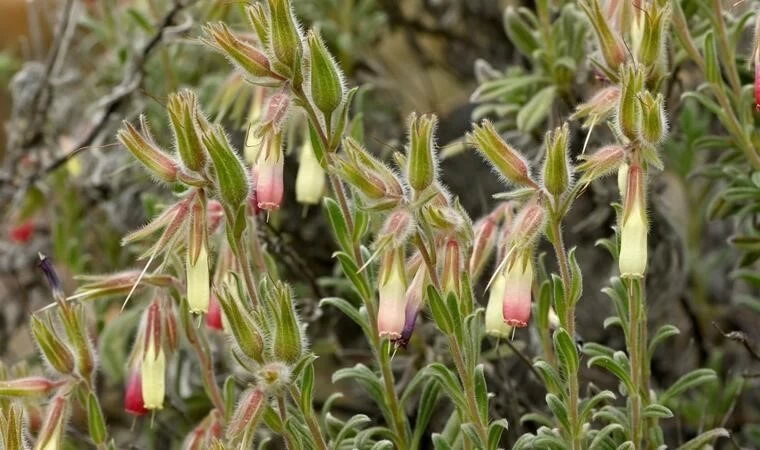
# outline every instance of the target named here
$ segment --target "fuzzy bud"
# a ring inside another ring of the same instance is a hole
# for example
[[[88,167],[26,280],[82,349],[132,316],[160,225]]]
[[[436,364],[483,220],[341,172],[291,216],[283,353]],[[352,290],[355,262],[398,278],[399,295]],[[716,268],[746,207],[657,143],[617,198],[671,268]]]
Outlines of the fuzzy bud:
[[[608,19],[601,7],[599,0],[588,0],[579,3],[586,14],[594,29],[599,47],[607,67],[613,73],[617,71],[619,67],[626,59],[625,47],[621,38],[608,21]]]
[[[619,168],[626,161],[626,152],[625,148],[619,145],[608,145],[600,149],[592,155],[584,155],[579,158],[584,161],[578,165],[578,170],[583,173],[579,181],[582,185],[586,185],[594,180],[602,177],[608,175]]]
[[[469,262],[469,271],[473,280],[476,280],[482,272],[485,266],[489,261],[495,247],[497,235],[498,217],[492,213],[477,222],[474,227],[474,239],[472,252]]]
[[[189,90],[184,90],[169,95],[167,106],[168,115],[171,123],[179,156],[185,166],[192,171],[198,172],[202,170],[206,161],[206,155],[200,136],[202,132],[200,126],[206,123],[205,117],[197,117],[201,114],[196,94]]]
[[[95,371],[96,362],[94,350],[88,332],[87,320],[84,307],[80,304],[67,304],[65,308],[61,308],[59,312],[62,323],[70,345],[76,356],[76,362],[77,370],[81,376],[88,379],[92,379]]]
[[[308,139],[302,145],[301,150],[295,188],[296,192],[296,199],[299,203],[306,204],[318,204],[324,195],[326,187],[326,176],[325,171],[319,163],[313,150],[310,140]]]
[[[252,440],[254,432],[265,411],[267,402],[266,394],[262,388],[256,387],[246,391],[241,395],[241,399],[234,412],[227,429],[227,436],[230,441],[241,441],[244,443],[248,443]],[[242,444],[239,448],[248,448],[248,445]]]
[[[152,175],[165,182],[172,183],[176,181],[179,169],[176,161],[158,147],[150,133],[144,120],[144,116],[140,116],[140,120],[143,126],[143,131],[141,134],[131,123],[124,121],[121,128],[117,134],[117,138],[121,144],[125,147],[149,170]]]
[[[531,178],[528,164],[524,156],[503,140],[490,121],[484,120],[480,126],[475,126],[472,132],[467,135],[467,139],[496,170],[505,180],[516,185],[537,188],[537,184]]]
[[[461,253],[459,244],[456,239],[449,239],[445,247],[443,268],[442,275],[442,282],[443,290],[447,296],[452,294],[458,298],[460,294],[460,275],[462,271],[462,268],[460,260]]]
[[[30,326],[36,342],[46,362],[57,372],[65,375],[73,373],[75,366],[74,357],[69,349],[61,338],[57,334],[51,322],[46,323],[32,315]]]
[[[271,305],[271,309],[274,313],[274,325],[271,330],[272,336],[271,346],[273,355],[276,360],[292,364],[296,363],[302,355],[305,347],[304,338],[299,320],[294,307],[292,293],[289,287],[279,281],[271,291],[268,300]]]
[[[28,377],[4,381],[0,381],[0,397],[28,398],[43,397],[61,384],[61,382],[55,382],[46,378],[37,376]]]
[[[388,215],[377,235],[377,241],[379,245],[383,245],[387,242],[396,247],[402,246],[409,237],[414,228],[414,224],[412,215],[408,209],[402,208],[395,210]]]
[[[50,403],[47,410],[47,416],[42,428],[37,437],[37,442],[35,446],[35,450],[58,450],[63,449],[63,442],[65,423],[67,419],[68,409],[68,402],[66,398],[62,396],[57,396]]]
[[[568,150],[569,128],[566,122],[562,127],[556,129],[552,132],[547,133],[545,142],[546,148],[546,156],[543,169],[543,183],[548,192],[556,196],[564,194],[570,185],[572,174],[572,167],[568,160]]]
[[[410,135],[410,140],[408,148],[407,167],[406,174],[408,182],[413,189],[419,192],[424,190],[428,187],[435,181],[436,177],[435,145],[434,140],[435,131],[437,124],[437,117],[434,115],[423,115],[419,117],[413,112],[409,118],[408,124]]]
[[[237,67],[244,73],[254,80],[258,80],[270,78],[282,78],[271,71],[270,62],[266,54],[249,43],[244,41],[239,38],[223,23],[205,25],[204,30],[206,36],[205,43],[220,53],[227,57],[230,62]]]
[[[406,318],[405,310],[407,283],[404,265],[403,252],[401,248],[392,248],[383,255],[380,269],[379,286],[378,332],[381,337],[387,337],[393,340],[401,338]]]
[[[648,224],[646,208],[646,199],[644,173],[639,165],[631,164],[626,180],[626,191],[621,222],[619,267],[622,278],[642,278],[646,272],[647,260],[647,244]]]
[[[510,242],[518,248],[527,248],[532,246],[538,236],[543,232],[546,219],[546,210],[540,203],[536,197],[524,205],[514,220],[512,229],[510,231]]]
[[[617,116],[617,124],[619,129],[625,137],[632,141],[637,139],[638,135],[640,109],[640,105],[637,97],[644,87],[644,75],[640,68],[633,66],[625,66],[621,71],[621,79],[622,87]]]
[[[205,146],[212,160],[216,177],[217,188],[221,201],[225,207],[236,212],[238,208],[249,196],[249,185],[245,167],[230,144],[223,127],[217,125],[210,128],[202,137]]]
[[[296,72],[302,45],[299,26],[293,13],[290,0],[268,0],[269,5],[271,34],[270,44],[274,55],[282,67],[276,67],[276,70],[280,71],[283,76],[290,77]]]
[[[312,30],[307,37],[310,54],[310,91],[311,99],[320,111],[324,114],[325,124],[329,131],[332,114],[343,101],[344,95],[343,80],[337,64],[330,54],[318,33]]]
[[[663,140],[667,133],[668,127],[664,106],[664,98],[662,94],[658,94],[655,98],[649,91],[645,91],[637,95],[641,105],[641,113],[639,131],[641,140],[653,146],[657,145]]]
[[[193,205],[189,231],[186,267],[187,273],[187,296],[190,312],[195,314],[208,312],[210,294],[209,283],[209,264],[207,234],[205,203],[202,198],[198,198]]]
[[[621,90],[619,86],[609,86],[598,91],[588,100],[584,103],[577,106],[576,110],[570,118],[570,120],[585,119],[583,128],[589,128],[594,125],[600,123],[610,117],[614,111],[620,97]]]
[[[222,308],[224,316],[227,321],[234,340],[238,346],[243,355],[259,363],[263,362],[264,342],[263,337],[261,332],[242,304],[241,287],[237,279],[230,274],[228,279],[224,284],[224,291],[219,293],[218,298]]]
[[[638,59],[645,67],[654,67],[662,63],[665,57],[665,44],[667,36],[666,29],[669,24],[670,14],[670,4],[664,3],[661,7],[659,2],[652,2],[648,11],[643,16],[643,34],[638,53]]]
[[[404,193],[400,182],[392,170],[372,156],[368,151],[351,138],[345,138],[343,145],[346,155],[336,159],[336,169],[343,179],[361,192],[378,209],[389,209],[397,206]]]

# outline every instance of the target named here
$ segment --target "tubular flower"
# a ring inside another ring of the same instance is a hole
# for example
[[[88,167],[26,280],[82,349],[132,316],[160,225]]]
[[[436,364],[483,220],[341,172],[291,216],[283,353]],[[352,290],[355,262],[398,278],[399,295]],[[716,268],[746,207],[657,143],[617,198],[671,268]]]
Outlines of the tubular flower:
[[[206,316],[206,323],[208,328],[220,331],[224,329],[223,321],[222,312],[221,306],[217,297],[211,293],[208,312]]]
[[[141,365],[141,378],[142,394],[145,408],[150,410],[155,409],[162,409],[165,392],[165,355],[162,345],[162,332],[161,309],[158,301],[154,301],[148,309],[145,324],[144,344]]]
[[[397,345],[405,348],[412,336],[421,307],[424,296],[425,283],[427,274],[427,267],[421,264],[417,269],[411,283],[406,291],[405,322],[400,338],[395,341]]]
[[[485,319],[486,333],[492,336],[503,338],[507,338],[513,328],[505,322],[504,315],[504,303],[506,288],[506,278],[503,272],[496,275],[491,288],[485,314]]]
[[[204,204],[200,200],[194,203],[191,222],[187,258],[187,297],[191,313],[207,313],[209,306],[209,268],[206,217]]]
[[[389,337],[392,341],[401,338],[406,319],[405,309],[407,284],[402,249],[394,248],[385,253],[381,265],[379,281],[379,293],[378,332],[381,337]]]
[[[533,275],[532,264],[530,260],[530,255],[524,255],[523,257],[517,258],[508,266],[504,275],[506,286],[504,291],[503,304],[503,318],[506,324],[515,327],[525,327],[530,319]]]
[[[629,169],[626,181],[626,188],[620,237],[619,267],[622,278],[642,278],[646,270],[647,260],[647,239],[648,229],[644,180],[644,175],[640,165],[632,164]]]
[[[263,146],[259,153],[256,166],[256,172],[257,176],[256,185],[256,199],[259,208],[269,211],[279,209],[282,202],[284,186],[283,178],[284,162],[282,151],[282,136],[280,132],[268,133],[264,136],[264,141]]]
[[[145,406],[142,393],[142,379],[140,369],[133,369],[129,375],[126,386],[124,396],[124,408],[127,413],[136,416],[141,416],[146,415],[149,411]]]
[[[306,139],[301,149],[298,172],[296,178],[296,199],[299,203],[306,204],[316,204],[320,202],[325,191],[326,185],[326,175],[324,170],[317,159],[309,139]]]

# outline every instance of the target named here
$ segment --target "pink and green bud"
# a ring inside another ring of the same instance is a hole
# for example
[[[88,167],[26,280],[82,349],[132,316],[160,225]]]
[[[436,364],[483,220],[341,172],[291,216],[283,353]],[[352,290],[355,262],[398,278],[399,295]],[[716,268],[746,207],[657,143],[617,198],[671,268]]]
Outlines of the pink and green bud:
[[[56,396],[51,402],[48,407],[45,421],[37,437],[37,441],[35,446],[35,450],[59,450],[63,449],[64,431],[68,413],[68,401],[66,397],[60,396]]]
[[[494,280],[491,285],[485,313],[485,327],[487,334],[498,338],[508,338],[513,328],[507,324],[504,317],[504,303],[507,285],[505,276],[503,272],[496,274]]]
[[[337,64],[330,54],[318,33],[312,30],[308,33],[307,38],[310,53],[309,94],[314,104],[324,115],[325,126],[330,130],[332,114],[342,102],[344,97],[344,86],[341,72]]]
[[[609,175],[619,168],[626,160],[626,151],[624,147],[619,145],[610,145],[603,147],[593,154],[579,156],[584,161],[576,167],[582,174],[579,180],[579,184],[586,185],[599,178]]]
[[[623,42],[620,36],[614,29],[610,23],[608,18],[602,9],[599,0],[587,0],[579,4],[586,14],[593,27],[601,53],[609,71],[615,73],[626,58],[626,50]]]
[[[641,140],[650,145],[655,146],[661,142],[667,134],[668,130],[668,125],[664,107],[664,99],[663,95],[658,93],[656,97],[652,95],[649,91],[645,91],[639,94],[638,99],[641,105],[641,114],[639,130]]]
[[[586,102],[577,106],[575,111],[570,120],[584,119],[583,128],[589,128],[594,125],[602,122],[612,116],[619,101],[621,90],[619,86],[609,86],[598,91]]]
[[[246,14],[249,21],[256,33],[259,41],[263,46],[267,47],[269,46],[270,32],[270,26],[268,20],[267,13],[263,3],[256,2],[250,5],[246,9]]]
[[[165,378],[166,366],[162,335],[162,312],[160,303],[157,299],[149,306],[145,318],[143,339],[142,360],[140,366],[140,371],[142,392],[145,408],[151,410],[162,409],[165,395]]]
[[[187,298],[190,312],[195,314],[208,312],[210,292],[209,262],[205,202],[200,196],[193,204],[189,230],[186,267],[187,281]]]
[[[379,304],[377,324],[380,337],[387,337],[392,340],[400,339],[405,325],[406,315],[406,297],[407,285],[403,252],[402,248],[391,248],[383,256],[381,263],[379,279]]]
[[[267,211],[271,211],[279,209],[283,200],[284,190],[283,172],[284,170],[284,159],[282,147],[282,135],[278,132],[265,134],[263,146],[258,156],[256,167],[256,199],[259,208]]]
[[[427,278],[427,267],[423,264],[417,268],[411,283],[406,292],[405,321],[401,336],[394,342],[401,347],[406,348],[414,330],[423,302]]]
[[[433,184],[437,177],[437,165],[435,153],[435,144],[434,137],[437,124],[437,117],[434,115],[423,115],[418,117],[414,112],[409,116],[408,125],[410,136],[407,159],[406,170],[406,176],[410,186],[417,192],[421,192]]]
[[[89,332],[85,310],[82,304],[75,303],[73,304],[66,304],[66,306],[58,310],[63,327],[68,339],[69,344],[75,355],[76,363],[76,369],[82,377],[92,381],[96,366],[95,352],[88,333]]]
[[[241,399],[234,412],[227,429],[227,439],[232,442],[239,442],[242,444],[238,448],[248,448],[254,433],[266,409],[267,401],[267,396],[263,389],[259,387],[255,387],[246,391],[241,395]]]
[[[262,135],[270,129],[275,129],[273,130],[280,133],[287,117],[290,108],[291,102],[290,96],[285,92],[280,92],[269,97],[263,119],[263,124],[260,128],[259,134]]]
[[[103,275],[87,275],[75,277],[79,280],[84,282],[68,300],[77,300],[84,301],[123,295],[128,294],[132,289],[139,278],[140,286],[169,287],[177,285],[178,281],[173,276],[159,273],[146,273],[140,278],[141,272],[138,270],[128,270],[126,271]]]
[[[524,254],[519,254],[506,267],[504,275],[506,286],[504,290],[503,305],[503,319],[507,325],[518,328],[527,326],[531,313],[532,286],[533,280],[533,272],[531,258],[531,254],[527,252]]]
[[[318,204],[323,198],[326,188],[326,175],[325,171],[319,163],[312,147],[310,140],[306,139],[301,148],[298,170],[295,183],[296,199],[299,203],[309,205]]]
[[[620,77],[622,86],[621,94],[616,118],[618,128],[623,135],[632,141],[636,140],[639,135],[639,119],[641,111],[638,95],[644,89],[644,75],[641,69],[635,66],[630,65],[622,68]]]
[[[64,381],[52,381],[47,378],[38,376],[30,376],[30,377],[14,379],[12,380],[0,381],[0,397],[27,398],[34,398],[45,397],[53,390],[62,384]]]
[[[496,244],[499,218],[497,213],[492,213],[477,222],[474,227],[474,236],[473,247],[468,266],[470,275],[473,280],[477,280],[491,257]]]
[[[141,370],[135,369],[129,373],[125,388],[123,404],[124,406],[124,410],[129,414],[135,416],[144,416],[150,411],[145,406],[142,391],[142,383]]]
[[[445,245],[442,276],[442,285],[444,293],[448,296],[452,294],[458,298],[460,294],[460,274],[462,273],[461,254],[460,245],[456,239],[449,239]]]
[[[58,335],[55,328],[51,322],[46,323],[32,315],[30,326],[36,342],[44,359],[52,369],[61,374],[72,374],[75,368],[74,356],[63,340]]]
[[[414,221],[411,212],[407,209],[403,208],[399,208],[390,213],[383,224],[377,235],[377,239],[378,247],[385,245],[388,243],[395,247],[402,246],[407,240],[414,229]]]
[[[336,169],[343,179],[358,190],[378,209],[389,209],[397,206],[404,195],[403,187],[393,171],[375,158],[352,138],[347,138],[342,142],[345,155],[336,159]]]
[[[244,165],[229,142],[224,129],[220,124],[210,128],[203,136],[203,142],[212,160],[216,177],[216,186],[221,202],[225,207],[235,212],[249,196],[249,182]]]
[[[282,75],[287,78],[292,76],[300,69],[296,66],[302,64],[299,59],[302,52],[302,38],[299,25],[293,12],[290,0],[269,0],[270,24],[270,44],[272,52],[279,64],[274,68]]]
[[[531,178],[528,163],[524,156],[502,139],[490,121],[484,120],[480,126],[475,126],[472,132],[467,135],[467,139],[507,182],[520,186],[537,188],[538,186],[535,181]]]
[[[515,218],[510,231],[510,244],[518,248],[526,248],[531,247],[537,238],[544,230],[546,219],[546,211],[544,207],[537,198],[533,198],[525,204]]]
[[[626,181],[626,191],[621,222],[619,264],[620,273],[622,278],[642,278],[646,271],[648,253],[647,244],[648,224],[646,208],[645,176],[639,164],[632,164],[629,169]]]
[[[117,138],[121,144],[129,150],[149,171],[152,175],[165,182],[172,183],[177,180],[179,169],[178,163],[170,156],[166,153],[156,144],[147,127],[144,116],[140,116],[140,120],[143,128],[141,133],[131,124],[125,120],[122,124],[122,128],[117,132]]]
[[[203,42],[222,54],[235,66],[239,68],[242,72],[250,77],[254,82],[273,81],[270,79],[283,79],[271,70],[270,62],[266,54],[254,46],[238,37],[224,24],[224,23],[208,24],[204,28],[205,37]]]
[[[572,177],[572,167],[568,159],[568,150],[569,128],[566,122],[562,127],[557,128],[552,132],[547,133],[545,142],[546,148],[546,156],[543,169],[543,184],[547,191],[555,196],[559,196],[565,193],[570,185]]]
[[[2,410],[0,410],[0,445],[5,450],[28,450],[29,446],[27,440],[26,430],[27,426],[24,416],[26,409],[28,415],[31,408],[24,408],[20,405],[15,403],[10,403],[8,407],[4,405]],[[39,417],[35,420],[39,421]]]

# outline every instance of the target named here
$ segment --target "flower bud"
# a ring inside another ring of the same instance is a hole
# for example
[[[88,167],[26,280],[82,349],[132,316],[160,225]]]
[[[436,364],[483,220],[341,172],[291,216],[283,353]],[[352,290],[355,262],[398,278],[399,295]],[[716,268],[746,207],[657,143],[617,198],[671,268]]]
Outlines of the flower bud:
[[[248,5],[246,8],[246,15],[249,21],[256,33],[259,41],[263,46],[268,47],[270,38],[270,26],[268,20],[267,13],[263,3],[258,2]]]
[[[305,343],[299,319],[294,308],[292,293],[289,287],[281,282],[277,282],[275,286],[271,289],[268,300],[274,313],[274,325],[270,331],[272,335],[271,343],[273,356],[276,360],[291,364],[295,364],[303,354]]]
[[[298,57],[301,52],[301,38],[299,26],[293,13],[290,0],[268,0],[269,5],[271,34],[270,44],[274,55],[282,67],[278,67],[275,69],[286,73],[280,73],[286,77],[290,77],[295,73],[300,62]]]
[[[257,386],[246,391],[241,395],[241,399],[234,412],[227,429],[227,439],[234,442],[240,441],[244,442],[238,448],[248,448],[249,446],[245,444],[252,440],[254,432],[266,408],[267,399],[264,390]]]
[[[387,337],[394,341],[401,338],[405,323],[405,309],[407,285],[402,248],[392,248],[383,255],[380,269],[379,284],[378,330],[380,337]]]
[[[310,97],[319,110],[324,114],[325,127],[330,131],[332,113],[336,110],[343,100],[344,96],[344,90],[342,76],[337,64],[330,54],[318,33],[312,30],[307,37],[310,54]]]
[[[264,138],[263,147],[258,156],[258,160],[256,166],[257,179],[256,186],[256,192],[258,207],[265,210],[270,211],[279,209],[283,199],[284,183],[283,178],[284,162],[284,158],[282,150],[282,137],[281,133],[268,133]]]
[[[347,138],[342,142],[346,155],[336,159],[336,169],[343,179],[362,193],[370,202],[375,209],[390,209],[398,205],[404,194],[401,184],[393,171],[375,158],[352,138]]]
[[[221,202],[232,211],[237,211],[238,207],[247,199],[249,192],[249,185],[245,167],[230,144],[223,127],[216,125],[208,130],[202,137],[203,142],[212,160],[216,177],[217,186]]]
[[[400,337],[394,342],[401,347],[406,348],[414,330],[419,313],[421,309],[425,291],[427,276],[427,267],[423,264],[417,267],[414,277],[406,292],[405,303],[406,301],[405,312],[405,323]]]
[[[643,16],[643,36],[638,49],[638,61],[642,63],[645,67],[654,67],[663,63],[665,56],[666,29],[669,24],[670,12],[670,5],[665,2],[662,6],[657,2],[652,2],[648,10]]]
[[[570,120],[575,120],[585,118],[583,128],[589,128],[595,124],[600,123],[610,117],[618,103],[620,96],[621,90],[619,86],[609,86],[598,91],[586,102],[577,106],[574,114],[570,116]]]
[[[204,117],[198,118],[200,113],[197,97],[194,92],[186,89],[176,93],[170,94],[168,99],[167,106],[168,115],[171,123],[177,150],[181,160],[188,169],[197,172],[203,169],[206,161],[206,155],[200,138],[201,132],[200,125],[207,122]]]
[[[273,72],[270,67],[270,62],[266,54],[250,44],[240,39],[223,23],[205,25],[203,32],[208,37],[202,41],[225,56],[230,62],[255,81],[271,78],[276,78],[281,79],[281,77]]]
[[[195,314],[208,312],[210,294],[209,283],[209,270],[206,215],[204,201],[199,198],[193,204],[188,240],[188,246],[186,266],[187,274],[187,296],[190,312]]]
[[[490,121],[484,120],[480,126],[475,126],[472,132],[467,135],[467,139],[496,170],[505,180],[516,185],[537,188],[537,184],[531,178],[527,161],[520,153],[504,141],[495,129]]]
[[[322,200],[326,187],[326,175],[324,170],[318,161],[314,153],[310,140],[306,139],[302,146],[299,161],[299,166],[296,178],[296,198],[299,203],[306,204],[317,204]]]
[[[485,314],[485,321],[486,333],[497,338],[507,338],[511,335],[512,327],[506,324],[504,313],[504,303],[507,285],[506,284],[506,278],[503,272],[496,275],[490,289],[488,301]]]
[[[131,124],[127,121],[122,122],[122,127],[117,134],[117,138],[121,144],[125,147],[149,170],[152,175],[165,182],[172,183],[176,181],[179,169],[176,161],[158,147],[148,129],[143,115],[140,120],[143,127],[142,134]]]
[[[644,78],[643,73],[640,68],[632,66],[625,66],[621,71],[621,79],[622,87],[617,116],[617,125],[619,129],[625,137],[632,141],[637,139],[639,122],[640,106],[637,96],[644,86]]]
[[[277,132],[281,131],[290,108],[291,98],[287,92],[279,92],[269,97],[263,119],[263,124],[256,133],[261,136],[271,129]]]
[[[21,378],[4,381],[0,381],[0,397],[29,398],[40,397],[44,397],[54,389],[62,384],[62,382],[56,382],[43,377],[35,376]]]
[[[124,410],[129,414],[136,416],[141,416],[146,415],[149,411],[145,406],[142,391],[142,382],[141,371],[138,369],[132,369],[127,378],[127,383],[125,387],[124,400]]]
[[[172,276],[159,273],[149,273],[143,274],[138,270],[129,270],[125,271],[102,275],[92,275],[78,276],[77,279],[84,282],[68,300],[72,300],[76,299],[83,301],[128,294],[139,280],[141,286],[166,287],[174,286],[178,284],[177,279]]]
[[[486,265],[489,261],[495,247],[497,235],[498,219],[496,215],[492,213],[476,222],[474,229],[474,236],[473,247],[469,262],[468,268],[471,278],[474,280],[478,279]]]
[[[46,324],[36,317],[32,315],[30,326],[36,342],[45,361],[57,372],[65,375],[73,373],[75,367],[74,358],[71,352],[62,339],[57,334],[53,325],[50,321]]]
[[[556,196],[562,195],[568,188],[570,184],[572,175],[571,170],[572,168],[568,160],[568,147],[569,129],[566,122],[561,128],[557,128],[552,132],[548,132],[546,136],[546,156],[543,169],[543,183],[548,192]]]
[[[587,0],[579,3],[593,26],[602,55],[608,69],[612,72],[616,72],[621,64],[625,61],[626,57],[625,48],[621,38],[618,34],[610,25],[607,18],[602,9],[599,0]]]
[[[638,99],[641,105],[641,114],[639,130],[641,140],[646,143],[655,146],[663,140],[668,130],[668,124],[665,115],[663,95],[658,93],[656,99],[649,91],[645,91],[639,94]]]
[[[47,410],[47,416],[43,426],[38,435],[35,450],[58,450],[63,449],[63,440],[65,424],[68,412],[68,402],[66,398],[62,396],[57,396],[50,403]]]
[[[510,243],[518,248],[526,248],[532,246],[538,236],[543,232],[546,219],[546,213],[545,209],[540,203],[536,197],[525,204],[515,218],[510,233]]]
[[[460,294],[460,275],[462,271],[460,260],[460,246],[456,239],[449,239],[446,244],[444,256],[444,262],[442,276],[443,290],[447,296],[452,294],[458,298]]]
[[[224,329],[223,321],[224,322],[221,305],[217,297],[212,293],[210,296],[209,307],[208,311],[206,315],[206,325],[211,329],[221,331]]]
[[[411,212],[407,209],[403,208],[399,208],[390,213],[387,217],[381,228],[377,234],[378,247],[389,243],[395,247],[402,246],[407,240],[414,229],[414,222]]]
[[[621,222],[619,267],[622,278],[642,278],[645,274],[647,262],[647,238],[648,230],[644,174],[640,166],[636,164],[632,164],[629,169],[627,177],[626,191]]]
[[[159,301],[154,301],[148,308],[145,318],[145,328],[142,359],[140,369],[142,392],[145,408],[150,410],[163,408],[165,392],[165,372],[166,368],[165,355],[162,344],[162,322],[161,317],[162,313]]]
[[[531,314],[531,305],[533,276],[532,263],[530,260],[531,254],[525,254],[517,256],[507,267],[504,276],[506,284],[503,301],[503,318],[507,325],[515,327],[526,327]]]
[[[228,279],[225,281],[223,291],[219,292],[218,299],[222,308],[224,316],[229,324],[228,330],[232,333],[235,342],[243,355],[259,363],[263,362],[264,341],[261,332],[248,313],[243,306],[240,294],[241,288],[236,278],[232,275],[228,275]]]
[[[84,308],[81,304],[67,304],[66,307],[59,309],[60,317],[69,342],[76,356],[76,362],[77,370],[82,377],[91,380],[94,374],[96,364],[94,350],[88,332],[87,321]]]
[[[26,422],[24,419],[24,407],[14,403],[10,403],[9,407],[5,407],[0,413],[0,442],[3,446],[4,450],[26,450],[29,448],[26,436]],[[31,408],[26,408],[27,412]]]
[[[409,126],[410,139],[408,151],[406,175],[410,186],[416,191],[421,192],[431,185],[436,179],[436,168],[434,136],[438,118],[434,115],[423,115],[418,118],[416,114],[412,113],[409,118]]]
[[[592,155],[583,155],[579,158],[584,161],[577,167],[579,171],[583,173],[579,180],[582,185],[587,185],[592,181],[607,175],[618,169],[626,161],[626,153],[625,148],[619,145],[608,145],[600,149]]]

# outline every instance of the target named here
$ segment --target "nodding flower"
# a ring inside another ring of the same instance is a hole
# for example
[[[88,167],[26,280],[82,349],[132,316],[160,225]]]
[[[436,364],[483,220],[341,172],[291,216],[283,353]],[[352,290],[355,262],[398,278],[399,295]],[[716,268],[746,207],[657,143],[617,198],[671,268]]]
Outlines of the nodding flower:
[[[425,283],[427,276],[427,268],[424,264],[418,266],[413,279],[406,292],[405,301],[405,320],[401,336],[394,342],[401,347],[406,348],[414,330],[419,313],[422,307],[422,303],[424,296]]]
[[[504,318],[504,303],[506,288],[506,278],[503,272],[497,274],[490,288],[489,299],[486,307],[485,318],[486,334],[500,338],[507,338],[510,334],[512,327],[507,324]]]
[[[629,166],[625,182],[626,189],[623,201],[624,205],[621,223],[619,260],[619,268],[622,278],[640,278],[644,276],[647,264],[647,245],[648,223],[646,208],[645,184],[643,170],[638,164],[634,163]]]
[[[191,313],[204,313],[208,312],[210,292],[209,279],[209,261],[207,235],[206,215],[204,202],[200,198],[193,204],[188,240],[187,263],[187,299]]]
[[[124,408],[127,413],[136,416],[141,416],[146,415],[149,411],[145,406],[142,391],[142,382],[141,371],[137,368],[132,368],[128,377],[124,395]]]
[[[503,305],[503,319],[507,325],[515,327],[526,327],[531,315],[532,283],[533,283],[532,252],[526,251],[519,254],[509,263],[505,270],[504,276],[506,285],[504,292]]]
[[[166,367],[164,350],[162,344],[162,322],[161,318],[162,312],[160,303],[157,299],[149,307],[146,313],[144,325],[142,356],[140,367],[142,394],[145,408],[150,410],[163,408],[165,392],[165,371]]]
[[[302,204],[316,204],[320,202],[324,194],[326,187],[326,176],[325,171],[320,164],[314,152],[310,139],[307,138],[301,148],[298,172],[297,172],[295,188],[296,192],[296,200]]]
[[[209,307],[208,312],[206,316],[206,323],[208,328],[219,331],[222,331],[224,328],[221,305],[217,297],[212,293],[210,297]]]
[[[283,180],[284,160],[282,149],[282,136],[280,132],[267,132],[264,137],[264,142],[258,156],[255,169],[257,177],[256,184],[256,199],[258,207],[264,210],[270,211],[279,209],[283,199],[284,184]]]
[[[379,306],[377,322],[378,332],[381,337],[387,337],[393,340],[400,339],[406,322],[406,298],[407,284],[404,263],[403,248],[391,248],[385,252],[381,263],[379,281]]]

